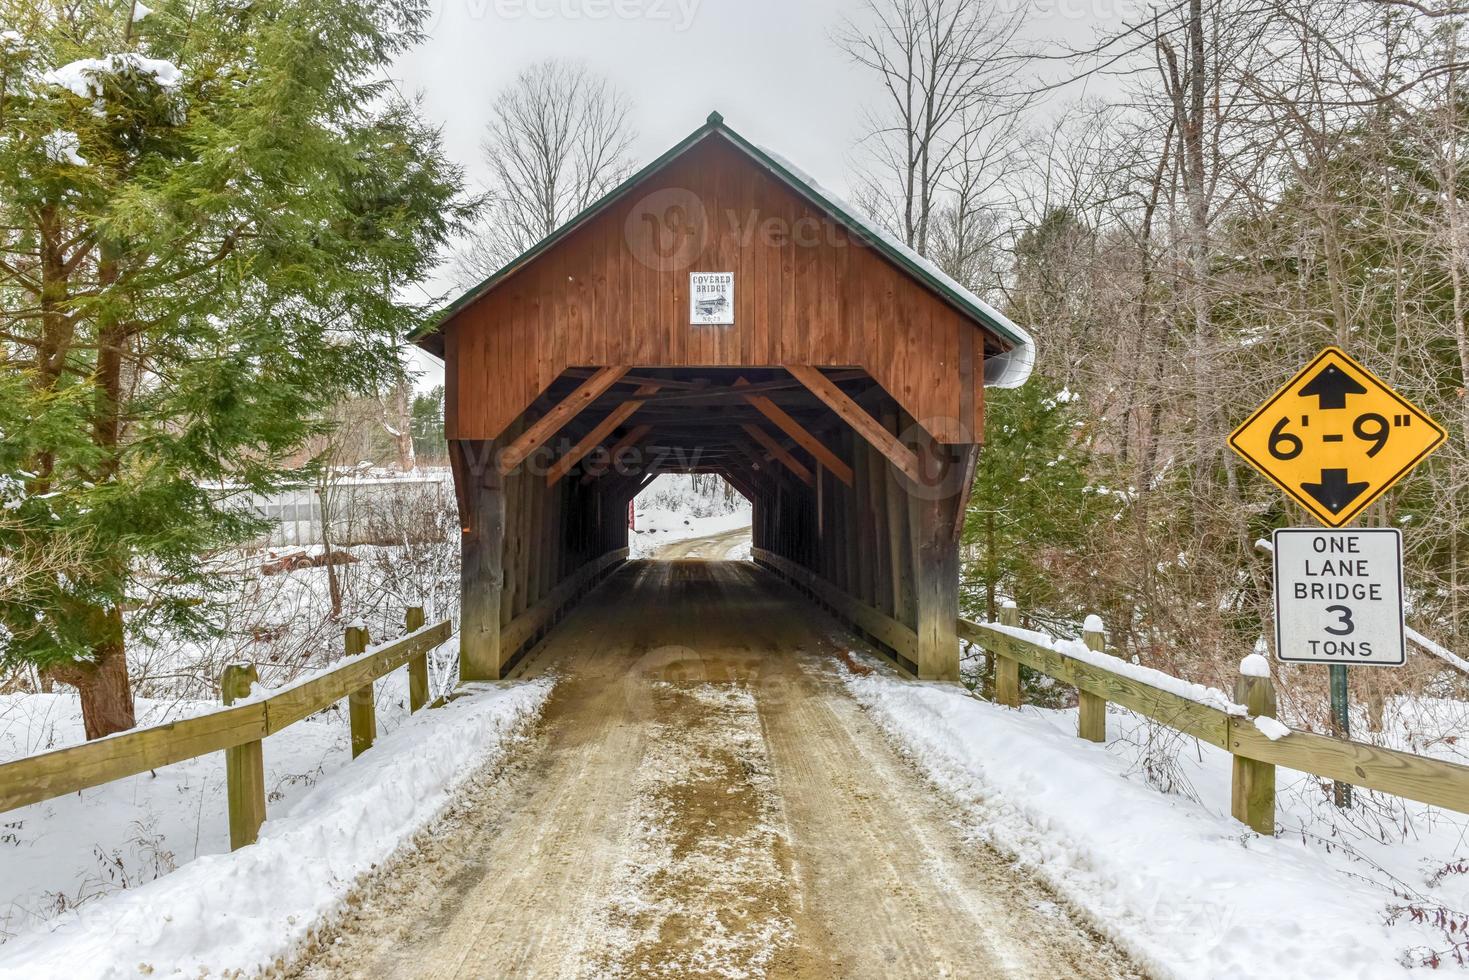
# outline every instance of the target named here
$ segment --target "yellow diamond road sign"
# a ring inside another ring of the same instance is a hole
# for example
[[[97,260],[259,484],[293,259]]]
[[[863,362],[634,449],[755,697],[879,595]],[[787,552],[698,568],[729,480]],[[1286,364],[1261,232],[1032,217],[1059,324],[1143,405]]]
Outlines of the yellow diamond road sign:
[[[1233,432],[1228,441],[1234,450],[1330,528],[1344,526],[1442,444],[1448,435],[1442,427],[1337,347],[1328,347]]]

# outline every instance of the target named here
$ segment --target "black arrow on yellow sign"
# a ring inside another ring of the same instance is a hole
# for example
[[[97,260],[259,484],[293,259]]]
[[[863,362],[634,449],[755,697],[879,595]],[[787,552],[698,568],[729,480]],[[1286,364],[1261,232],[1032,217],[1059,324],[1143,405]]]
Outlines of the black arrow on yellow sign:
[[[1301,483],[1302,489],[1334,514],[1340,514],[1370,487],[1368,482],[1350,482],[1347,468],[1321,469],[1321,483]]]
[[[1362,384],[1332,363],[1327,366],[1298,392],[1301,398],[1319,397],[1318,407],[1322,410],[1341,409],[1346,406],[1346,396],[1354,394],[1366,394],[1367,390]]]

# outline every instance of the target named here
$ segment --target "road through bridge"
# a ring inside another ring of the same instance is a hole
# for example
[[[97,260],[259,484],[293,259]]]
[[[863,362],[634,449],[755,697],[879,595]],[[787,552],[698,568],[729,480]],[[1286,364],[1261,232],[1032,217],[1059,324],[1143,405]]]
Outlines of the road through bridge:
[[[778,578],[748,562],[646,561],[628,563],[585,599],[527,660],[520,674],[557,673],[560,678],[533,739],[499,777],[462,804],[449,833],[366,889],[364,901],[299,970],[302,977],[437,977],[774,976],[785,977],[1102,977],[1135,975],[1123,957],[1076,922],[1042,886],[989,848],[966,838],[961,819],[890,746],[843,689],[840,678],[856,641]]]

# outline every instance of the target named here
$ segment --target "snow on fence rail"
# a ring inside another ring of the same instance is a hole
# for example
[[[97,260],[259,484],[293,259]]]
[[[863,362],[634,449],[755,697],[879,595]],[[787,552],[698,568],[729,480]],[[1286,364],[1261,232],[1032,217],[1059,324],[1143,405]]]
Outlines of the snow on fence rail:
[[[959,619],[958,635],[996,656],[995,701],[1013,707],[1021,706],[1020,665],[1078,688],[1080,702],[1078,737],[1105,741],[1105,704],[1111,701],[1233,754],[1232,814],[1261,833],[1274,833],[1275,765],[1469,814],[1469,766],[1289,728],[1274,720],[1274,693],[1267,670],[1260,671],[1257,657],[1246,658],[1233,700],[1218,692],[1106,655],[1100,622],[1090,617],[1084,643],[1054,639],[1018,627],[1018,611],[1012,605],[1002,610],[1000,624],[982,624]]]
[[[447,620],[425,627],[422,607],[410,607],[405,616],[407,636],[370,649],[365,627],[350,627],[345,636],[347,660],[327,670],[268,693],[252,694],[257,676],[253,665],[228,666],[221,681],[223,708],[160,725],[123,732],[97,740],[0,764],[0,813],[218,751],[226,752],[227,791],[232,850],[254,842],[266,815],[262,739],[347,698],[354,758],[372,745],[376,731],[372,685],[375,680],[406,664],[409,672],[410,711],[417,712],[428,700],[427,653],[449,639],[452,625]]]

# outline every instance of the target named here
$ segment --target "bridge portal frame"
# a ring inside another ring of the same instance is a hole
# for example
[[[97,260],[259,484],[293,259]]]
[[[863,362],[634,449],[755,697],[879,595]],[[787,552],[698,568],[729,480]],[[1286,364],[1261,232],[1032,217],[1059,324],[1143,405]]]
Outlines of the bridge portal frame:
[[[985,383],[1023,382],[1034,354],[1028,335],[933,266],[877,230],[788,163],[744,140],[715,114],[686,140],[456,302],[416,342],[445,361],[445,419],[462,527],[461,676],[466,680],[504,678],[567,606],[626,551],[628,502],[659,473],[718,473],[751,502],[758,560],[818,598],[921,678],[957,680],[959,539],[983,431]],[[730,324],[696,324],[690,305],[693,273],[733,273]]]

